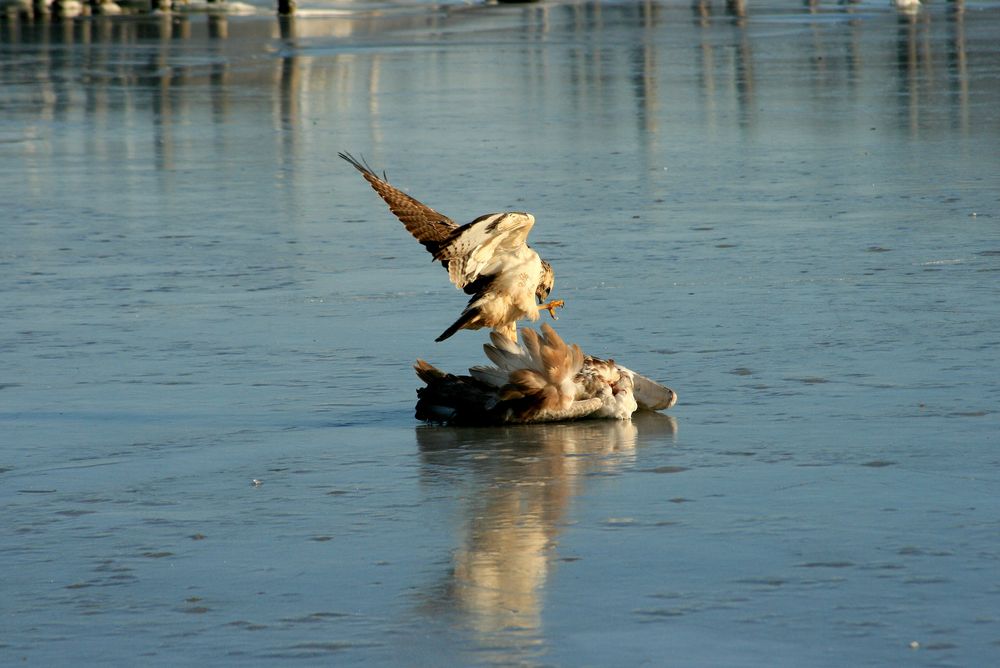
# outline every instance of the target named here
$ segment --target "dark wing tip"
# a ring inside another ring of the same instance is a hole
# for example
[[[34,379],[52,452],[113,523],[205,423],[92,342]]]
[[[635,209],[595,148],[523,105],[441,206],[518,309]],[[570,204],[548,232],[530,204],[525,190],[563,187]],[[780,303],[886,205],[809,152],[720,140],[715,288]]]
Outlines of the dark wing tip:
[[[338,152],[339,157],[348,162],[358,170],[364,174],[369,174],[376,175],[363,156],[360,161],[348,152]]]
[[[378,176],[367,162],[363,155],[360,161],[348,152],[338,152],[338,156],[348,162],[363,174],[367,176],[369,175],[379,180]],[[386,173],[383,169],[381,180],[388,183],[388,178]]]
[[[363,169],[363,168],[357,159],[354,158],[350,153],[344,152],[338,152],[338,156],[344,160],[348,162],[358,169]]]

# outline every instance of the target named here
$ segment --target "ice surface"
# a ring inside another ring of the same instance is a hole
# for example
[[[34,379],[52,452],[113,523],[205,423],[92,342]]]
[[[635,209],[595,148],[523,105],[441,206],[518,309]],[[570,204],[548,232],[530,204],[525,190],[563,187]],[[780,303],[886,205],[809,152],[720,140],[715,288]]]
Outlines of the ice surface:
[[[16,665],[425,665],[986,666],[1000,657],[1000,353],[1000,46],[1000,5],[932,2],[909,14],[881,2],[813,5],[770,1],[727,12],[723,3],[545,3],[528,6],[337,4],[344,16],[292,19],[190,15],[0,21],[0,571],[0,663]],[[417,356],[449,370],[479,362],[485,333],[461,332],[443,345],[432,340],[460,311],[465,300],[337,153],[362,154],[395,184],[461,222],[498,209],[528,210],[538,218],[531,242],[555,267],[562,337],[676,388],[682,401],[667,415],[619,423],[462,430],[421,426],[412,419]]]

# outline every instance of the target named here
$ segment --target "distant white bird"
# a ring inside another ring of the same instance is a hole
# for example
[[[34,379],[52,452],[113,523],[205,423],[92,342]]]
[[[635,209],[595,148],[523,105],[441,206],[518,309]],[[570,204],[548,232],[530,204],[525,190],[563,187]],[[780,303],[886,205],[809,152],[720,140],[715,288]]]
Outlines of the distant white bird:
[[[484,344],[485,353],[495,366],[477,366],[469,369],[469,375],[457,376],[443,372],[422,360],[417,361],[414,370],[427,387],[418,389],[417,420],[471,425],[529,423],[588,418],[628,419],[639,408],[657,410],[669,408],[676,403],[677,396],[672,390],[614,362],[585,355],[577,345],[567,345],[550,325],[542,324],[541,335],[525,327],[521,331],[523,341],[520,345],[495,332],[491,333],[491,344]]]
[[[525,243],[536,220],[530,213],[507,212],[484,215],[462,226],[392,186],[384,178],[380,178],[365,164],[346,153],[339,153],[340,157],[352,164],[364,177],[409,231],[448,271],[450,280],[471,297],[460,317],[435,340],[444,341],[460,329],[472,330],[488,327],[516,342],[516,322],[522,319],[537,320],[540,310],[547,310],[555,318],[554,308],[564,306],[562,299],[542,304],[554,286],[554,274],[551,266]]]

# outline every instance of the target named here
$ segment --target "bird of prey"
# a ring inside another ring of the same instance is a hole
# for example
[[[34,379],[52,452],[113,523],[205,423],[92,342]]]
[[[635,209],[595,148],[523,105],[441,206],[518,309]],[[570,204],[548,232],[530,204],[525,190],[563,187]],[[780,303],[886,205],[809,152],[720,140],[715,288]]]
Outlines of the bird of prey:
[[[544,303],[554,285],[554,274],[551,266],[525,243],[535,221],[534,216],[523,212],[506,212],[483,215],[460,227],[454,221],[390,185],[383,174],[382,179],[367,165],[347,153],[338,154],[357,169],[410,233],[447,269],[451,282],[470,296],[467,306],[457,320],[435,340],[441,342],[463,328],[472,330],[489,327],[512,341],[517,341],[516,321],[523,319],[537,320],[541,310],[547,310],[555,320],[555,308],[563,306],[562,299]]]
[[[484,344],[486,355],[495,366],[477,366],[469,369],[469,375],[457,376],[443,372],[421,359],[415,365],[416,373],[426,386],[417,390],[416,418],[424,421],[471,425],[532,423],[589,418],[629,419],[637,409],[662,410],[676,404],[677,396],[672,390],[610,360],[605,360],[584,354],[578,345],[567,345],[550,325],[542,323],[540,335],[530,328],[521,329],[523,344],[518,344],[495,332],[491,333],[491,344]]]

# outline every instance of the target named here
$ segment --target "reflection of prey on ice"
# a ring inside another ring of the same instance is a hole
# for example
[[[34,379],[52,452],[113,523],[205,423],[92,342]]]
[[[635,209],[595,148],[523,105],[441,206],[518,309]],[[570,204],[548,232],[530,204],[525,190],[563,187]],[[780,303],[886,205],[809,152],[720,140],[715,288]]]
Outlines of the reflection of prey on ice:
[[[444,373],[420,359],[414,369],[427,386],[418,390],[417,419],[460,424],[501,424],[547,422],[585,418],[629,419],[638,408],[654,410],[669,408],[676,403],[676,395],[672,390],[617,364],[612,360],[603,360],[584,354],[578,346],[566,344],[550,325],[543,323],[540,335],[528,328],[522,329],[523,345],[493,332],[484,350],[495,366],[478,366],[470,368],[468,377]]]
[[[542,617],[545,588],[559,557],[555,549],[574,497],[581,493],[589,475],[610,474],[634,463],[637,445],[654,439],[660,441],[673,435],[677,426],[673,417],[654,413],[641,413],[632,421],[596,421],[489,428],[417,427],[416,432],[422,460],[422,478],[430,484],[439,483],[455,491],[463,504],[455,525],[457,534],[451,569],[444,584],[433,592],[424,607],[429,614],[452,613],[475,634],[478,645],[494,655],[497,663],[515,663],[528,659],[542,647]]]

